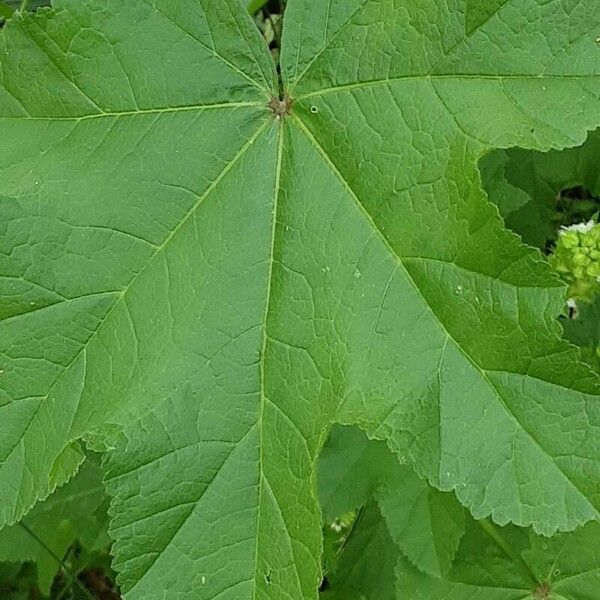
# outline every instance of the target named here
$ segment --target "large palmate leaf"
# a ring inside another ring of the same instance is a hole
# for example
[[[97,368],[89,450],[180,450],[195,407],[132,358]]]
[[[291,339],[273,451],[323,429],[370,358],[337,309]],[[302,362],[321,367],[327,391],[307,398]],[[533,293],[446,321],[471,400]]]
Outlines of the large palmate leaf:
[[[273,63],[243,5],[237,0],[55,0],[53,11],[15,17],[0,33],[0,524],[14,521],[51,490],[66,467],[65,447],[83,437],[106,449],[115,559],[126,598],[315,598],[320,578],[321,517],[314,490],[314,464],[331,422],[356,423],[386,442],[438,488],[454,491],[475,516],[530,525],[547,534],[597,518],[600,505],[599,390],[596,376],[575,361],[576,352],[560,340],[554,318],[564,302],[564,289],[537,254],[508,233],[482,192],[476,163],[490,148],[517,145],[540,150],[582,143],[588,129],[600,123],[600,51],[597,0],[508,0],[481,17],[464,1],[411,0],[289,1],[283,35],[281,101]]]

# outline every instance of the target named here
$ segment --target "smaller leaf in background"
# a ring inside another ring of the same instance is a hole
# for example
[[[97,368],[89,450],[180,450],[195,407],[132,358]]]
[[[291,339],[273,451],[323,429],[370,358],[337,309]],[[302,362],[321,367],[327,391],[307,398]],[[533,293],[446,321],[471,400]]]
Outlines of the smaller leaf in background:
[[[322,559],[323,571],[325,575],[330,577],[338,569],[338,559],[346,544],[361,513],[360,511],[354,511],[341,516],[330,522],[326,522],[323,526],[323,550]]]
[[[266,4],[267,4],[268,0],[249,0],[247,3],[248,11],[252,14],[256,13],[259,10]]]
[[[543,249],[548,242],[556,238],[559,228],[590,219],[600,206],[600,129],[590,133],[585,143],[581,146],[560,151],[538,152],[521,149],[499,150],[489,154],[481,160],[479,165],[483,183],[491,201],[496,204],[508,227],[520,235],[525,242]]]
[[[0,563],[0,598],[3,600],[31,600],[32,597],[31,590],[36,588],[36,575],[35,570],[31,564],[25,564],[8,562],[6,563]]]
[[[417,569],[406,559],[402,557],[398,560],[397,575],[397,598],[409,598],[413,600],[463,600],[467,598],[471,600],[533,600],[532,590],[536,589],[532,586],[525,589],[500,586],[490,586],[474,584],[467,584],[447,578],[437,578],[424,574]],[[549,600],[547,596],[540,595],[536,600]]]
[[[592,522],[572,533],[555,535],[551,539],[530,535],[530,547],[523,551],[523,558],[531,567],[532,571],[538,575],[538,580],[546,582],[550,593],[549,598],[555,597],[576,600],[582,599],[593,600],[600,598],[600,523]]]
[[[14,12],[14,8],[4,2],[0,2],[0,23],[4,20],[8,19],[12,16]]]
[[[51,5],[51,0],[29,0],[26,5],[26,10],[31,11],[37,10],[38,8]],[[21,8],[22,4],[22,0],[3,0],[3,3],[13,10],[13,12]]]
[[[561,191],[583,186],[595,197],[600,196],[600,129],[590,133],[582,146],[561,150],[556,150],[546,153],[517,149],[508,150],[508,160],[505,172],[509,183],[523,190],[538,202],[545,202],[554,207]],[[568,225],[586,219],[590,210],[598,210],[598,203],[582,198],[566,198],[563,206],[560,203],[558,207],[563,213],[557,225]],[[583,204],[581,209],[576,205]]]
[[[67,445],[55,460],[52,467],[50,475],[50,490],[53,491],[69,482],[78,471],[86,458],[83,450],[78,442],[74,442]]]
[[[318,478],[319,496],[325,521],[330,522],[340,516],[364,506],[373,496],[376,489],[388,475],[398,461],[384,443],[379,441],[372,441],[358,428],[335,425],[331,430],[329,437],[320,455],[318,466]]]
[[[446,579],[479,587],[492,587],[528,590],[536,587],[537,579],[528,566],[521,557],[521,552],[528,548],[529,534],[527,529],[510,525],[503,527],[499,527],[489,520],[476,521],[468,516],[465,523],[465,532],[454,558],[451,571],[446,574]]]
[[[251,3],[249,11],[253,16],[256,25],[260,31],[265,42],[270,51],[274,61],[278,63],[281,43],[281,38],[283,26],[283,7],[275,5],[273,8],[273,2],[269,3],[264,0],[260,0]]]
[[[282,15],[275,14],[277,15],[270,15],[264,18],[260,24],[260,28],[263,34],[266,44],[271,48],[281,34]]]
[[[600,295],[591,303],[581,302],[577,304],[577,310],[575,318],[562,320],[564,332],[567,339],[581,348],[583,360],[600,374]]]
[[[76,476],[64,486],[57,489],[49,498],[35,506],[21,522],[0,531],[0,560],[32,561],[37,564],[39,587],[43,594],[48,594],[66,552],[76,540],[81,541],[83,547],[89,550],[96,550],[109,542],[106,532],[106,518],[107,499],[104,493],[101,471],[96,457],[90,456],[85,462]]]
[[[532,197],[526,192],[508,182],[505,171],[509,158],[508,151],[500,150],[487,155],[479,162],[479,167],[483,185],[491,201],[496,204],[508,228],[518,233],[526,243],[543,249],[548,239],[554,238],[556,227],[554,220],[555,209],[552,202],[548,202],[547,198]]]
[[[327,577],[331,578],[338,568],[338,558],[354,528],[357,515],[361,517],[359,509],[372,500],[375,491],[398,461],[383,442],[369,440],[365,434],[357,428],[334,425],[319,458],[318,469],[318,487],[324,522],[323,527],[323,567]]]
[[[405,559],[399,558],[398,575],[398,597],[408,597],[412,600],[460,600],[466,598],[476,600],[600,600],[600,524],[596,522],[589,523],[576,531],[547,538],[536,535],[529,529],[524,529],[513,526],[499,527],[486,520],[476,521],[467,516],[467,529],[455,557],[451,570],[443,577],[434,577],[419,571]]]
[[[17,10],[21,9],[23,5],[22,0],[0,0],[0,27],[4,24],[5,20],[10,19]],[[31,0],[25,3],[24,9],[28,11],[33,11],[44,6],[50,6],[51,2],[50,0]]]
[[[364,509],[342,553],[337,570],[324,581],[323,587],[322,600],[396,600],[394,585],[394,571],[399,554],[376,504],[372,501]]]
[[[337,516],[365,505],[373,498],[377,499],[391,535],[398,546],[417,567],[429,573],[438,575],[448,571],[464,530],[464,511],[454,494],[441,492],[433,488],[416,474],[412,468],[400,464],[397,457],[382,442],[371,440],[358,428],[334,426],[322,452],[318,467],[320,496],[325,520],[326,540],[333,537],[329,531],[330,522]],[[329,574],[337,561],[340,545],[326,544],[325,564]]]
[[[353,505],[373,489],[377,504],[373,499],[362,509],[337,557],[337,568],[326,576],[323,585],[322,600],[393,600],[400,597],[415,600],[569,600],[600,600],[600,523],[592,522],[575,531],[548,538],[535,534],[532,529],[508,525],[502,528],[488,519],[477,521],[459,505],[453,494],[443,493],[432,488],[408,467],[398,463],[391,452],[356,429],[336,427],[324,451],[328,468],[342,467],[339,473],[326,471],[329,488],[337,489],[329,498],[345,495],[352,500],[336,500],[338,506]],[[351,464],[361,465],[371,446],[377,448],[379,460],[384,466],[385,474],[369,468],[352,470]],[[356,479],[359,483],[366,478],[370,486],[361,485],[359,495],[347,484]],[[391,560],[397,560],[396,575],[392,564]],[[332,480],[339,478],[338,486],[332,486]],[[396,576],[396,591],[390,585]]]
[[[591,232],[594,217],[600,207],[600,129],[590,133],[586,141],[582,146],[561,151],[542,153],[517,149],[495,151],[484,157],[479,164],[483,184],[491,201],[496,204],[508,227],[520,235],[524,241],[550,252],[549,261],[570,285],[571,308],[577,308],[578,318],[562,320],[566,338],[582,348],[582,359],[600,374],[599,336],[600,322],[600,307],[597,303],[589,304],[600,289],[598,278],[600,271],[600,238],[596,227]],[[588,301],[575,303],[575,298]]]
[[[408,466],[396,465],[377,494],[382,512],[393,539],[408,559],[420,569],[432,575],[442,575],[449,571],[455,554],[465,529],[465,512],[454,494],[438,491],[422,479]]]

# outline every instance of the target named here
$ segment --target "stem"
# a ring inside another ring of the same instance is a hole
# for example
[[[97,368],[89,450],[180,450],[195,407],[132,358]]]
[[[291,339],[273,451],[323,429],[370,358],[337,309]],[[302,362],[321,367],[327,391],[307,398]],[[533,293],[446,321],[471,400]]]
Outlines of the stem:
[[[365,508],[361,507],[358,511],[355,518],[350,530],[347,535],[345,540],[340,546],[337,552],[338,557],[342,553],[357,530],[358,525],[363,518],[365,512]]]
[[[23,12],[27,11],[29,4],[30,0],[21,0],[20,8],[19,9],[19,13],[23,13]]]
[[[91,593],[81,582],[77,576],[67,567],[63,559],[57,556],[55,552],[33,531],[22,521],[18,523],[33,539],[37,541],[54,560],[59,564],[62,571],[71,581],[74,584],[84,592],[85,596],[91,600],[95,600],[94,596]]]

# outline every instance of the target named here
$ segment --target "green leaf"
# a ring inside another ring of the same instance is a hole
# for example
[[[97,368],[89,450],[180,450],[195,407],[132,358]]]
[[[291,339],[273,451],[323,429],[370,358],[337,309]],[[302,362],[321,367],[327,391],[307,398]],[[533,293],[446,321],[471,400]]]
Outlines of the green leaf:
[[[557,598],[565,598],[569,600],[578,600],[582,598],[593,600],[600,598],[600,589],[598,585],[600,578],[600,546],[598,542],[600,534],[600,527],[598,523],[591,523],[570,534],[561,534],[549,539],[531,535],[530,548],[523,552],[523,558],[530,565],[532,570]]]
[[[600,546],[598,542],[600,527],[599,523],[591,523],[571,533],[559,534],[550,539],[535,535],[529,531],[511,526],[499,528],[486,521],[478,523],[469,518],[467,533],[461,543],[451,571],[445,578],[432,577],[418,571],[404,559],[399,559],[397,593],[399,598],[423,599],[434,600],[468,598],[472,600],[596,600],[600,597],[598,583],[600,576]]]
[[[556,13],[536,8],[538,21],[526,24],[515,15],[514,2],[475,36],[459,43],[447,58],[432,52],[426,38],[416,35],[437,20],[446,23],[445,6],[428,4],[428,12],[399,3],[382,6],[367,2],[310,62],[305,75],[292,88],[295,114],[308,141],[294,143],[294,154],[314,157],[304,163],[312,178],[308,183],[294,182],[306,195],[317,180],[323,197],[342,197],[365,221],[366,237],[376,229],[378,244],[362,263],[381,265],[378,278],[371,269],[356,269],[361,277],[380,283],[378,316],[362,329],[355,315],[352,330],[370,345],[352,348],[342,412],[343,422],[359,422],[375,434],[391,438],[400,453],[408,446],[420,472],[442,489],[456,488],[460,498],[479,517],[492,511],[498,521],[532,522],[548,533],[554,529],[539,522],[558,509],[556,491],[572,488],[564,483],[565,469],[587,469],[579,459],[564,459],[548,446],[556,444],[569,456],[575,441],[569,432],[558,437],[549,432],[563,420],[579,419],[597,392],[596,384],[579,386],[590,377],[572,365],[574,355],[548,337],[539,345],[524,333],[518,314],[527,307],[527,330],[536,334],[554,329],[546,317],[559,313],[564,300],[535,253],[525,250],[499,228],[494,212],[481,200],[475,170],[467,168],[487,145],[496,144],[544,145],[552,137],[557,145],[582,141],[586,131],[569,122],[569,132],[561,126],[560,104],[537,106],[539,117],[528,116],[538,96],[549,89],[576,90],[559,74],[567,72],[559,50],[546,78],[532,75],[542,56],[521,63],[515,48],[543,22],[545,31],[557,30]],[[299,5],[290,4],[287,18],[293,32],[313,25]],[[284,51],[284,73],[296,73],[306,57]],[[587,39],[576,37],[582,76],[594,67],[584,53]],[[384,66],[375,57],[378,48],[391,46],[396,49]],[[432,123],[421,143],[414,142],[415,129],[424,134],[420,116]],[[346,226],[357,240],[358,225],[347,209]],[[599,109],[585,94],[579,97],[592,113]],[[394,25],[400,20],[412,22],[410,34]],[[488,105],[484,120],[471,100]],[[588,477],[578,477],[574,501]],[[549,488],[546,505],[538,492],[552,481]],[[527,461],[505,462],[516,451]],[[561,416],[551,417],[551,405],[561,406]],[[515,347],[521,347],[528,357],[516,358]],[[434,148],[447,148],[438,160]],[[496,297],[509,303],[492,306]],[[544,122],[557,125],[551,134]],[[481,63],[480,56],[487,56],[486,71]],[[411,335],[409,348],[401,343]],[[515,96],[523,109],[516,111]],[[566,390],[574,384],[579,392]]]
[[[405,555],[422,570],[438,576],[448,571],[464,530],[464,512],[454,495],[437,491],[416,475],[413,469],[399,464],[398,460],[383,443],[368,439],[363,432],[355,428],[334,426],[320,456],[318,467],[319,479],[319,495],[326,523],[341,515],[364,506],[375,497],[378,501],[392,538]]]
[[[15,17],[0,34],[0,308],[0,523],[15,521],[50,491],[54,462],[73,441],[90,436],[106,449],[115,561],[126,598],[315,598],[320,580],[321,516],[314,491],[315,462],[331,422],[358,424],[415,464],[417,471],[442,490],[453,490],[475,516],[532,525],[539,531],[567,530],[599,516],[600,486],[598,379],[576,361],[576,352],[561,341],[555,318],[564,303],[564,289],[538,254],[508,233],[482,191],[476,164],[492,148],[518,145],[539,150],[582,143],[588,129],[600,124],[597,2],[510,0],[469,36],[465,30],[465,0],[356,0],[335,3],[290,0],[283,34],[282,87],[295,101],[279,100],[276,70],[245,7],[236,0],[106,0],[56,0],[56,10]]]
[[[272,77],[269,55],[247,56],[246,72],[229,61],[237,49],[220,46],[218,55],[201,41],[229,13],[225,3],[204,19],[195,2],[188,3],[196,37],[183,31],[177,18],[138,2],[106,12],[98,26],[123,39],[118,55],[94,27],[99,16],[89,13],[87,3],[76,2],[60,11],[17,17],[3,30],[0,44],[24,48],[2,55],[3,85],[0,89],[3,115],[1,156],[3,175],[0,188],[2,218],[1,289],[2,340],[0,450],[2,490],[0,522],[17,520],[37,499],[50,493],[54,461],[71,441],[104,424],[117,406],[125,413],[136,404],[125,382],[133,373],[125,361],[107,369],[101,356],[111,363],[110,330],[119,331],[125,317],[124,360],[135,341],[128,310],[135,288],[143,290],[150,260],[154,255],[154,268],[165,269],[160,243],[169,244],[186,222],[193,227],[193,211],[235,164],[233,159],[247,149],[265,126],[266,77]],[[107,74],[114,73],[114,85],[107,86],[97,78],[83,54],[95,51]],[[205,338],[199,343],[213,345],[213,352],[234,333],[235,323]],[[70,36],[70,32],[79,32],[71,42],[69,54],[62,54],[52,37]],[[235,317],[248,328],[248,315],[265,309],[240,299],[246,308]],[[181,67],[165,73],[154,64],[157,53],[166,61],[178,59]],[[141,35],[130,37],[132,18],[147,16]],[[250,35],[260,51],[252,24],[241,18],[240,35]],[[39,239],[28,249],[19,240],[25,232]],[[97,394],[84,382],[91,376],[104,389]],[[71,68],[80,74],[75,84],[65,75]],[[106,384],[107,373],[119,391],[115,395]],[[196,349],[188,348],[188,360],[197,363]],[[273,180],[265,174],[264,181],[272,197]],[[223,242],[235,246],[235,229]],[[218,129],[225,114],[229,134]],[[259,189],[258,183],[248,182],[248,193]],[[114,171],[117,146],[121,167]],[[100,210],[90,221],[90,205]],[[172,358],[182,353],[173,342]],[[186,160],[188,177],[179,176]],[[173,148],[173,138],[188,136]],[[48,199],[61,197],[60,208]],[[227,282],[213,282],[225,292]],[[268,240],[268,229],[256,232]],[[151,150],[154,157],[138,158]],[[125,303],[124,289],[132,288]],[[141,108],[135,98],[145,96]],[[262,209],[268,223],[269,207]],[[26,468],[32,479],[21,477]],[[86,197],[85,207],[76,199]],[[238,224],[245,217],[237,212]],[[132,219],[141,226],[131,228]],[[180,376],[172,371],[172,382]]]
[[[508,151],[508,160],[506,171],[508,181],[523,190],[538,202],[545,202],[550,205],[554,203],[557,193],[564,189],[580,185],[584,186],[596,195],[600,195],[600,130],[590,132],[586,140],[581,146],[560,151],[555,150],[547,153],[529,152],[519,149],[512,149]]]
[[[321,596],[323,600],[393,600],[397,598],[394,587],[394,571],[399,554],[389,534],[376,504],[372,502],[367,505],[343,551],[338,568],[333,576],[328,576],[325,591]]]
[[[92,457],[87,459],[76,476],[64,486],[56,490],[49,498],[35,506],[21,522],[0,530],[0,560],[9,561],[34,561],[37,565],[39,586],[42,593],[48,594],[66,552],[73,543],[78,540],[88,549],[95,549],[99,539],[103,539],[102,532],[105,524],[106,498],[101,482],[102,476],[97,460]]]
[[[24,565],[17,563],[0,563],[0,588],[3,600],[30,600],[30,593],[31,587],[36,585],[35,580],[35,574],[29,564]]]
[[[370,440],[357,428],[333,426],[319,458],[318,467],[319,497],[325,521],[329,522],[342,515],[362,507],[371,500],[375,491],[395,468],[398,462],[391,454],[384,443]]]
[[[478,28],[483,26],[491,19],[496,19],[500,18],[498,14],[499,11],[509,0],[466,0],[466,29],[467,33],[471,34]]]
[[[529,530],[508,525],[502,528],[498,527],[488,520],[475,521],[467,518],[464,535],[452,566],[452,571],[447,574],[447,579],[475,586],[523,589],[531,589],[535,587],[536,577],[521,556],[528,547]]]
[[[524,242],[543,249],[548,240],[555,237],[557,226],[554,221],[555,211],[555,199],[556,193],[550,198],[547,193],[540,197],[537,193],[533,198],[524,190],[512,184],[507,180],[506,169],[509,160],[509,151],[499,150],[484,157],[479,164],[483,184],[490,200],[497,205],[507,227],[519,234]]]
[[[21,0],[5,0],[0,3],[0,15],[4,14],[3,13],[3,7],[6,7],[8,14],[3,16],[11,17],[13,13],[21,8],[21,6],[24,6],[25,10],[34,11],[41,7],[50,5],[50,0],[30,0],[24,4]]]
[[[570,319],[563,319],[562,322],[566,338],[570,341],[578,346],[582,349],[582,358],[600,374],[600,297],[591,303],[581,302],[577,303],[577,313],[576,318]]]
[[[10,18],[13,14],[14,13],[14,9],[9,5],[3,2],[0,2],[0,21],[1,23],[2,19],[6,19]]]
[[[588,220],[596,210],[585,206],[583,202],[564,200],[563,213],[557,214],[557,200],[562,190],[582,185],[597,197],[600,193],[600,131],[592,131],[581,147],[544,153],[515,149],[493,152],[481,161],[480,168],[484,185],[490,198],[498,207],[508,227],[522,236],[524,241],[539,247],[544,247],[547,241],[555,238],[560,225],[569,225],[575,222]]]
[[[415,474],[411,468],[406,466],[396,466],[394,471],[390,473],[378,495],[381,510],[393,539],[406,557],[421,570],[433,575],[441,576],[449,570],[464,530],[464,511],[453,494],[441,492],[433,488]]]
[[[268,0],[247,0],[249,14],[253,14],[257,12],[266,4]]]
[[[348,545],[348,535],[353,536],[356,529],[363,520],[363,507],[373,500],[374,494],[398,463],[397,458],[392,455],[384,443],[370,440],[358,428],[333,426],[319,457],[318,466],[318,489],[323,517],[323,552],[322,556],[323,570],[330,585],[332,580],[337,582],[335,587],[347,591],[337,573],[340,555],[346,556],[344,551]],[[349,568],[345,558],[342,563],[343,573]],[[390,572],[388,587],[392,589],[389,582],[393,581],[393,572]],[[354,548],[355,541],[350,546]]]

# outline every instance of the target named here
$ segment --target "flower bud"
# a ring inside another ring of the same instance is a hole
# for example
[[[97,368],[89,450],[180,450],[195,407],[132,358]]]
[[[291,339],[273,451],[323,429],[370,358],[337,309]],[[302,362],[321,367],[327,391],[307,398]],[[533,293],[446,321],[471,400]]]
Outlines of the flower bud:
[[[550,257],[550,263],[569,285],[569,297],[590,302],[600,291],[600,226],[592,221],[561,229],[555,250]]]

